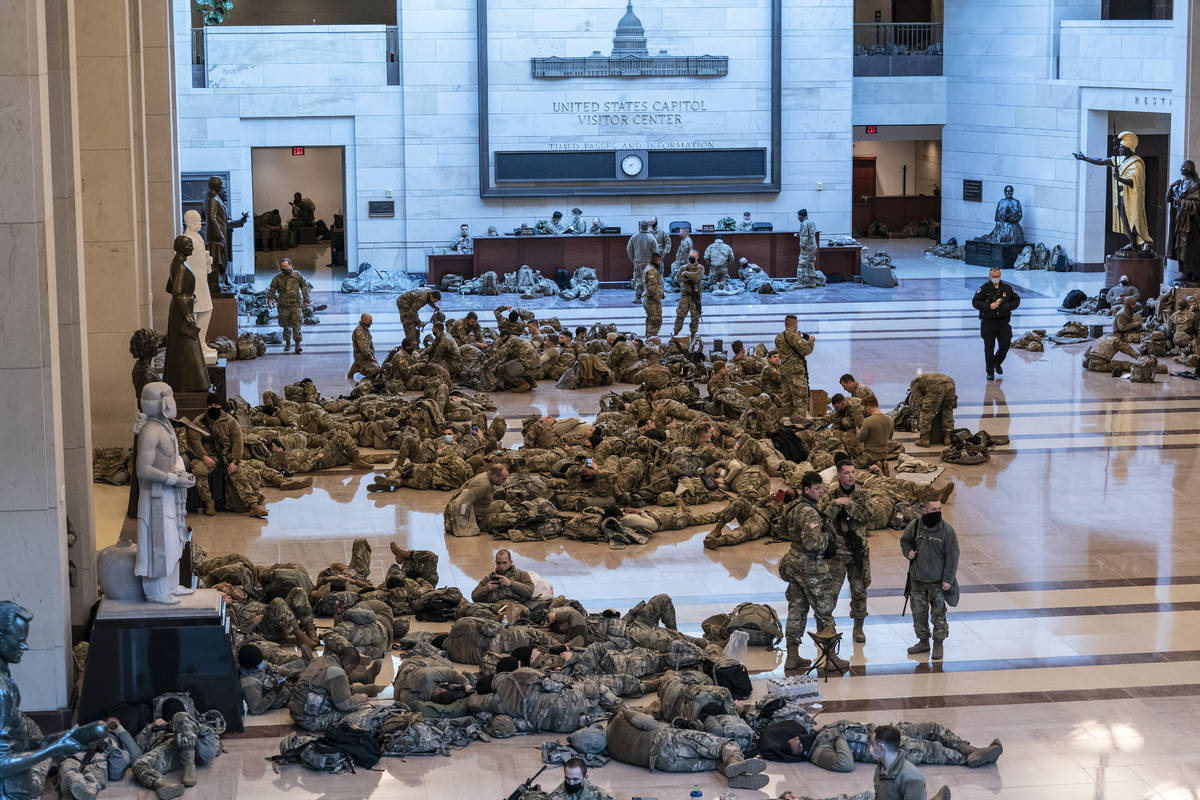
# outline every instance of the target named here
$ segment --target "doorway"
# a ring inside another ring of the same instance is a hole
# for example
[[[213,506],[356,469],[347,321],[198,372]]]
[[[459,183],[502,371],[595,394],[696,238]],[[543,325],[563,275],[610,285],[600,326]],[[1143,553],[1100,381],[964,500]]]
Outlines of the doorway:
[[[266,281],[277,271],[280,260],[285,257],[291,259],[293,266],[311,282],[315,291],[333,291],[335,282],[345,276],[346,258],[345,233],[345,148],[340,146],[251,147],[254,228],[255,276]]]

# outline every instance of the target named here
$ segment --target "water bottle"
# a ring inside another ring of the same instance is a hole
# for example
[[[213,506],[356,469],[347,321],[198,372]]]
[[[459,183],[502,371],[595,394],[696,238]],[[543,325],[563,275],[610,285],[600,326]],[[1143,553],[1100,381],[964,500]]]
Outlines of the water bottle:
[[[700,798],[703,796],[701,790],[698,785],[694,785],[690,793],[689,792],[689,797],[694,798]]]

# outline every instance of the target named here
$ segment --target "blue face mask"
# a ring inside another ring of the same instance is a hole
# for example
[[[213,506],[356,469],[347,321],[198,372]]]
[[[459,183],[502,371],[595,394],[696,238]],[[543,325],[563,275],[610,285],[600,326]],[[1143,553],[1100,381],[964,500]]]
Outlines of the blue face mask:
[[[443,436],[445,443],[453,443],[454,440],[452,435],[451,434],[447,434]]]

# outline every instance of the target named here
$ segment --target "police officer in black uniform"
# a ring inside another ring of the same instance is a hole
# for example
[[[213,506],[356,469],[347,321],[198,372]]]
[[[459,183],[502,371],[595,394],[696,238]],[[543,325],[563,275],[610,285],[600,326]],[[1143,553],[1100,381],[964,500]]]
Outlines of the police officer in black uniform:
[[[973,299],[973,307],[979,311],[981,334],[985,348],[985,362],[988,380],[994,380],[996,373],[1003,374],[1002,364],[1007,353],[1012,339],[1011,312],[1019,306],[1020,298],[1011,285],[1001,280],[1001,270],[993,267],[989,272],[989,281],[983,284],[976,292]]]

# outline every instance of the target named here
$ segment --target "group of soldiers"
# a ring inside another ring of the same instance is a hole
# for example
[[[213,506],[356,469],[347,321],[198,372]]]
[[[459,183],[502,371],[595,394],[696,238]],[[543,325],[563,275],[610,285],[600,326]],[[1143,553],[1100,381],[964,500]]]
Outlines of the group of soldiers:
[[[203,583],[224,593],[229,603],[244,695],[251,715],[286,707],[298,728],[313,736],[349,727],[376,738],[384,756],[447,754],[472,742],[535,733],[569,734],[565,743],[545,742],[543,759],[564,765],[564,781],[555,791],[525,797],[609,797],[587,780],[587,767],[617,760],[665,772],[719,771],[733,788],[760,789],[768,783],[765,760],[808,761],[825,769],[850,773],[858,761],[894,774],[904,768],[896,763],[984,766],[1000,758],[1000,742],[977,748],[939,724],[902,722],[891,728],[846,720],[819,724],[800,701],[771,698],[740,707],[732,689],[711,677],[741,663],[725,656],[723,645],[736,625],[695,638],[679,631],[671,597],[657,594],[622,614],[609,610],[590,612],[577,601],[550,593],[535,576],[515,565],[509,550],[496,551],[494,568],[480,579],[468,598],[454,587],[439,587],[437,554],[390,545],[393,558],[379,582],[371,579],[371,546],[361,538],[354,542],[350,564],[333,563],[313,578],[298,564],[255,565],[241,554],[198,558],[195,569]],[[394,702],[390,707],[368,701],[380,691],[381,660],[395,649],[402,654],[393,682]],[[410,631],[409,615],[419,620],[449,620],[448,633]],[[305,739],[292,734],[280,747],[286,752],[296,749]],[[332,617],[332,628],[317,631],[316,620]]]
[[[1194,371],[1200,363],[1196,345],[1200,322],[1196,309],[1197,292],[1181,287],[1172,287],[1143,309],[1137,288],[1125,280],[1109,290],[1106,297],[1115,311],[1109,332],[1092,343],[1084,353],[1083,366],[1086,370],[1111,374],[1115,376],[1131,373],[1135,380],[1150,381],[1156,373],[1165,371],[1165,367],[1158,364],[1158,358],[1173,357],[1176,362]],[[1117,354],[1124,354],[1129,359],[1118,359]]]

